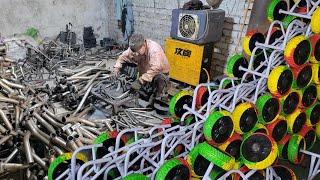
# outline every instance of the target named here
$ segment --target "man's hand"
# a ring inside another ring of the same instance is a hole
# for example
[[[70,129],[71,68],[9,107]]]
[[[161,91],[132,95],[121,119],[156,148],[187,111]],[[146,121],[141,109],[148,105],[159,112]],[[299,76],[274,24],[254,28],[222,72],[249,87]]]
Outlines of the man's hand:
[[[131,85],[131,87],[132,89],[137,91],[141,89],[141,84],[139,80],[134,81]]]

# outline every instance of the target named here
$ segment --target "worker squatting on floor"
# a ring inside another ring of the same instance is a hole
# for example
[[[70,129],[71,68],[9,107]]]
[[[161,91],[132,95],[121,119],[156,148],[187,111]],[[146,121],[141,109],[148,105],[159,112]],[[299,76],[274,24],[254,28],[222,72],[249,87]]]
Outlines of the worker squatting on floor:
[[[129,41],[129,48],[120,55],[114,67],[114,72],[117,76],[123,71],[120,71],[130,63],[137,65],[139,76],[136,80],[132,85],[132,88],[136,90],[145,91],[150,88],[152,93],[149,102],[152,107],[155,98],[161,98],[167,87],[168,87],[169,81],[168,73],[170,68],[168,60],[163,50],[159,44],[154,41],[147,39],[145,39],[143,35],[139,34],[133,34]]]

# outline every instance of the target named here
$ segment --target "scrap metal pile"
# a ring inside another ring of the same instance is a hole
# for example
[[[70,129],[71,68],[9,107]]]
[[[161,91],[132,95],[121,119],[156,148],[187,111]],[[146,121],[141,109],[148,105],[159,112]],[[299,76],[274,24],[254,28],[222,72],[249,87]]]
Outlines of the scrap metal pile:
[[[85,145],[91,145],[96,141],[97,137],[105,132],[118,132],[128,127],[133,127],[149,128],[161,123],[161,118],[156,116],[150,109],[138,108],[136,104],[137,95],[130,90],[132,79],[126,75],[116,78],[105,66],[106,61],[116,57],[119,52],[103,51],[89,54],[82,50],[73,49],[56,41],[49,41],[40,46],[36,46],[23,39],[4,39],[0,46],[0,179],[4,178],[41,179],[47,178],[49,165],[60,155],[72,152]],[[27,52],[25,59],[10,59],[6,57],[7,43],[15,42]]]
[[[320,155],[307,151],[311,149],[320,133],[320,124],[319,60],[320,28],[319,24],[320,14],[320,1],[311,0],[295,1],[291,4],[282,0],[274,0],[269,4],[267,15],[271,22],[270,28],[266,34],[255,31],[250,31],[245,38],[243,43],[244,55],[236,55],[229,59],[226,69],[227,78],[223,79],[220,84],[211,83],[198,85],[194,91],[183,91],[174,96],[171,100],[169,108],[172,118],[165,119],[161,125],[148,130],[140,128],[128,128],[118,133],[110,131],[103,133],[95,140],[94,144],[81,147],[71,154],[65,154],[54,160],[49,168],[48,179],[55,179],[189,179],[193,178],[206,179],[246,179],[250,178],[261,179],[295,179],[296,175],[291,169],[278,163],[278,159],[286,160],[295,165],[300,165],[306,155],[311,157],[308,179],[312,179],[318,172],[320,165]]]

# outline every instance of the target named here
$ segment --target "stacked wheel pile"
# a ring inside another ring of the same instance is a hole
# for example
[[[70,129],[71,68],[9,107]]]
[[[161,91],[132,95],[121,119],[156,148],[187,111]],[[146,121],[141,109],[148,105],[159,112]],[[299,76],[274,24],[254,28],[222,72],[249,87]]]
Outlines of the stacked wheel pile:
[[[290,24],[296,20],[307,23],[313,32],[308,33],[307,27],[305,34],[299,33],[287,41],[282,52],[284,60],[280,66],[273,67],[268,73],[267,84],[267,90],[259,96],[255,102],[239,102],[232,113],[217,107],[205,120],[203,126],[203,141],[196,145],[184,159],[177,158],[166,161],[158,170],[156,179],[166,179],[170,177],[196,178],[202,178],[206,173],[211,162],[213,167],[209,175],[211,179],[217,179],[228,171],[235,169],[245,173],[252,169],[257,170],[252,176],[261,179],[265,177],[265,168],[272,167],[281,179],[296,179],[294,172],[287,167],[278,164],[278,158],[298,165],[303,161],[304,157],[301,150],[310,150],[320,135],[320,64],[320,8],[314,11],[310,19],[304,19],[290,15],[279,13],[280,10],[285,11],[290,7],[285,0],[274,0],[269,4],[267,15],[270,21],[282,21],[283,28],[288,28]],[[265,35],[256,31],[249,31],[244,40],[243,45],[244,55],[238,54],[229,58],[226,69],[226,75],[231,78],[238,78],[240,82],[250,81],[250,77],[245,80],[241,79],[246,72],[242,69],[250,66],[257,74],[266,72],[267,68],[266,60],[262,50],[253,52],[257,42],[264,43],[266,39]],[[182,91],[171,99],[170,110],[175,119],[181,118],[185,111],[182,105],[186,104],[190,107],[193,101],[192,92]],[[196,100],[197,108],[207,104],[210,91],[204,87],[198,89]],[[273,27],[269,40],[269,44],[274,44],[284,34],[280,27]],[[295,13],[307,14],[307,2],[303,0],[301,2],[297,0],[291,3],[298,7]],[[223,82],[221,87],[227,89],[235,85],[230,80]],[[182,125],[189,125],[195,122],[193,116],[189,116]],[[228,178],[240,179],[238,175],[231,174]],[[245,57],[254,57],[253,65]],[[270,48],[267,52],[271,54],[274,50]],[[180,124],[179,120],[174,120],[175,124]]]

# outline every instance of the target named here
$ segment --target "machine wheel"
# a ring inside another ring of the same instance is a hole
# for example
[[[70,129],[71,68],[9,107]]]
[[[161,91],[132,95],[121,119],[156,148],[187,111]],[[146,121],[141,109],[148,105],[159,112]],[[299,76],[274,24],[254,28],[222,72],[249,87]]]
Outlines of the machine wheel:
[[[178,93],[170,100],[169,107],[169,111],[173,117],[174,116],[176,118],[181,118],[182,116],[186,111],[187,110],[183,109],[183,105],[186,104],[190,107],[192,103],[193,98],[192,96],[192,92],[188,91],[182,91]]]
[[[295,89],[299,89],[303,88],[307,86],[312,82],[313,72],[311,64],[306,64],[300,68],[294,69],[293,72],[295,79],[293,82],[293,88]]]
[[[107,132],[103,133],[96,138],[93,143],[95,144],[99,144],[103,143],[103,146],[96,149],[97,158],[101,158],[107,154],[108,154],[109,150],[109,148],[113,146],[114,147],[116,143],[116,140],[118,133],[117,131],[113,131],[111,132]],[[127,142],[127,138],[124,136],[122,136],[120,140],[120,146],[118,147],[123,147],[126,143]]]
[[[301,111],[300,109],[299,109],[294,112],[286,117],[286,118],[288,125],[288,132],[291,133],[297,133],[301,130],[303,126],[306,122],[307,118],[306,113]]]
[[[288,129],[288,125],[286,120],[282,118],[280,118],[278,119],[272,123],[271,124],[267,124],[266,127],[267,128],[269,133],[276,142],[279,142],[287,133]]]
[[[311,55],[312,49],[311,43],[310,42],[304,35],[300,35],[293,38],[288,42],[284,51],[284,56],[286,61],[290,67],[294,68],[298,68],[305,64],[309,59]]]
[[[257,99],[256,106],[257,108],[259,121],[264,124],[272,123],[273,121],[277,119],[281,111],[279,99],[273,98],[271,94],[267,93],[267,94],[261,96]]]
[[[305,150],[306,148],[306,144],[304,139],[301,135],[295,134],[293,134],[289,142],[288,147],[288,157],[289,161],[295,164],[300,164],[303,159],[304,156],[303,153],[300,152],[300,150]]]
[[[278,150],[276,142],[270,137],[268,135],[261,133],[255,133],[245,139],[244,140],[241,146],[241,157],[245,165],[250,169],[254,169],[261,170],[266,168],[270,166],[274,163],[276,159],[278,154]]]
[[[229,138],[232,134],[234,130],[232,118],[230,113],[226,111],[217,111],[213,113],[212,113],[205,122],[203,127],[204,131],[204,135],[206,139],[210,144],[214,145],[223,143],[229,139]]]
[[[146,180],[150,179],[146,176],[142,174],[134,173],[135,174],[131,174],[123,178],[123,180]]]
[[[320,8],[318,7],[314,12],[311,18],[311,27],[312,31],[316,34],[319,34],[320,32]]]
[[[251,56],[252,54],[253,49],[256,47],[256,42],[263,43],[265,42],[265,36],[261,33],[257,31],[253,30],[254,31],[249,31],[244,38],[243,43],[243,49],[246,55]],[[263,51],[260,49],[258,50],[257,50],[255,55],[257,55],[261,53]]]
[[[199,153],[204,157],[215,165],[221,168],[226,171],[230,170],[234,167],[235,163],[235,159],[230,155],[212,146],[206,142],[199,144]]]
[[[219,149],[226,152],[235,158],[236,161],[239,161],[240,159],[240,147],[242,142],[242,138],[239,134],[235,133],[227,140],[227,141],[219,146]]]
[[[209,161],[201,155],[200,156],[199,149],[199,145],[196,145],[190,152],[187,157],[187,160],[190,165],[192,169],[192,176],[195,177],[199,178],[203,177],[207,169],[210,164],[210,161]]]
[[[64,153],[53,160],[50,165],[48,169],[48,180],[53,180],[59,177],[64,171],[68,169],[70,164],[71,164],[72,153]],[[76,164],[78,165],[82,165],[86,162],[88,161],[86,156],[84,154],[78,153],[76,156]]]
[[[256,109],[254,105],[250,103],[245,102],[238,105],[236,107],[233,112],[232,117],[234,124],[235,131],[240,134],[246,133],[250,131],[254,128],[257,123],[258,119]]]
[[[287,16],[284,18],[282,22],[283,22],[283,25],[285,29],[287,29],[293,20],[294,22],[294,20],[298,18],[295,16],[290,15],[288,16]]]
[[[291,139],[291,135],[289,134],[286,135],[286,136],[279,141],[278,146],[279,153],[278,154],[279,158],[283,159],[288,160],[288,150],[289,140]]]
[[[242,78],[242,77],[245,72],[239,69],[241,67],[248,68],[248,61],[241,55],[234,55],[228,60],[226,68],[226,73],[229,77],[233,77]]]
[[[280,98],[281,105],[282,109],[282,113],[288,115],[292,113],[296,110],[298,109],[299,105],[301,102],[302,95],[301,91],[291,90],[292,91],[288,94]]]
[[[308,86],[303,89],[302,90],[302,99],[301,103],[304,108],[306,108],[310,107],[316,103],[318,94],[317,93],[317,87],[314,85],[310,85]]]
[[[315,34],[311,36],[310,35],[309,39],[311,43],[312,47],[312,52],[310,60],[311,63],[318,63],[320,60],[320,36],[319,34]]]
[[[268,82],[267,85],[270,92],[272,94],[277,97],[283,96],[289,92],[291,88],[293,80],[293,75],[291,71],[288,67],[284,66],[278,66],[272,70],[268,78]]]
[[[183,159],[179,158],[175,158],[167,161],[160,167],[156,174],[155,180],[162,180],[179,179],[183,179],[190,180],[191,178],[191,169],[187,161]]]
[[[297,180],[297,178],[294,172],[289,168],[285,166],[281,165],[275,165],[271,167],[275,170],[275,171],[278,176],[282,179],[291,180]]]
[[[305,112],[307,116],[307,125],[312,126],[316,126],[320,121],[320,104],[319,102],[317,103],[311,107],[307,109],[306,110]]]
[[[306,147],[307,150],[310,150],[313,146],[316,140],[316,133],[314,129],[312,127],[304,125],[300,132],[299,131],[299,135],[300,135],[305,139]]]
[[[287,16],[284,14],[280,14],[279,11],[281,9],[285,11],[288,10],[288,5],[285,1],[281,0],[272,0],[270,4],[268,5],[267,12],[267,16],[269,21],[271,22],[275,20],[280,20],[280,21],[284,19]]]

